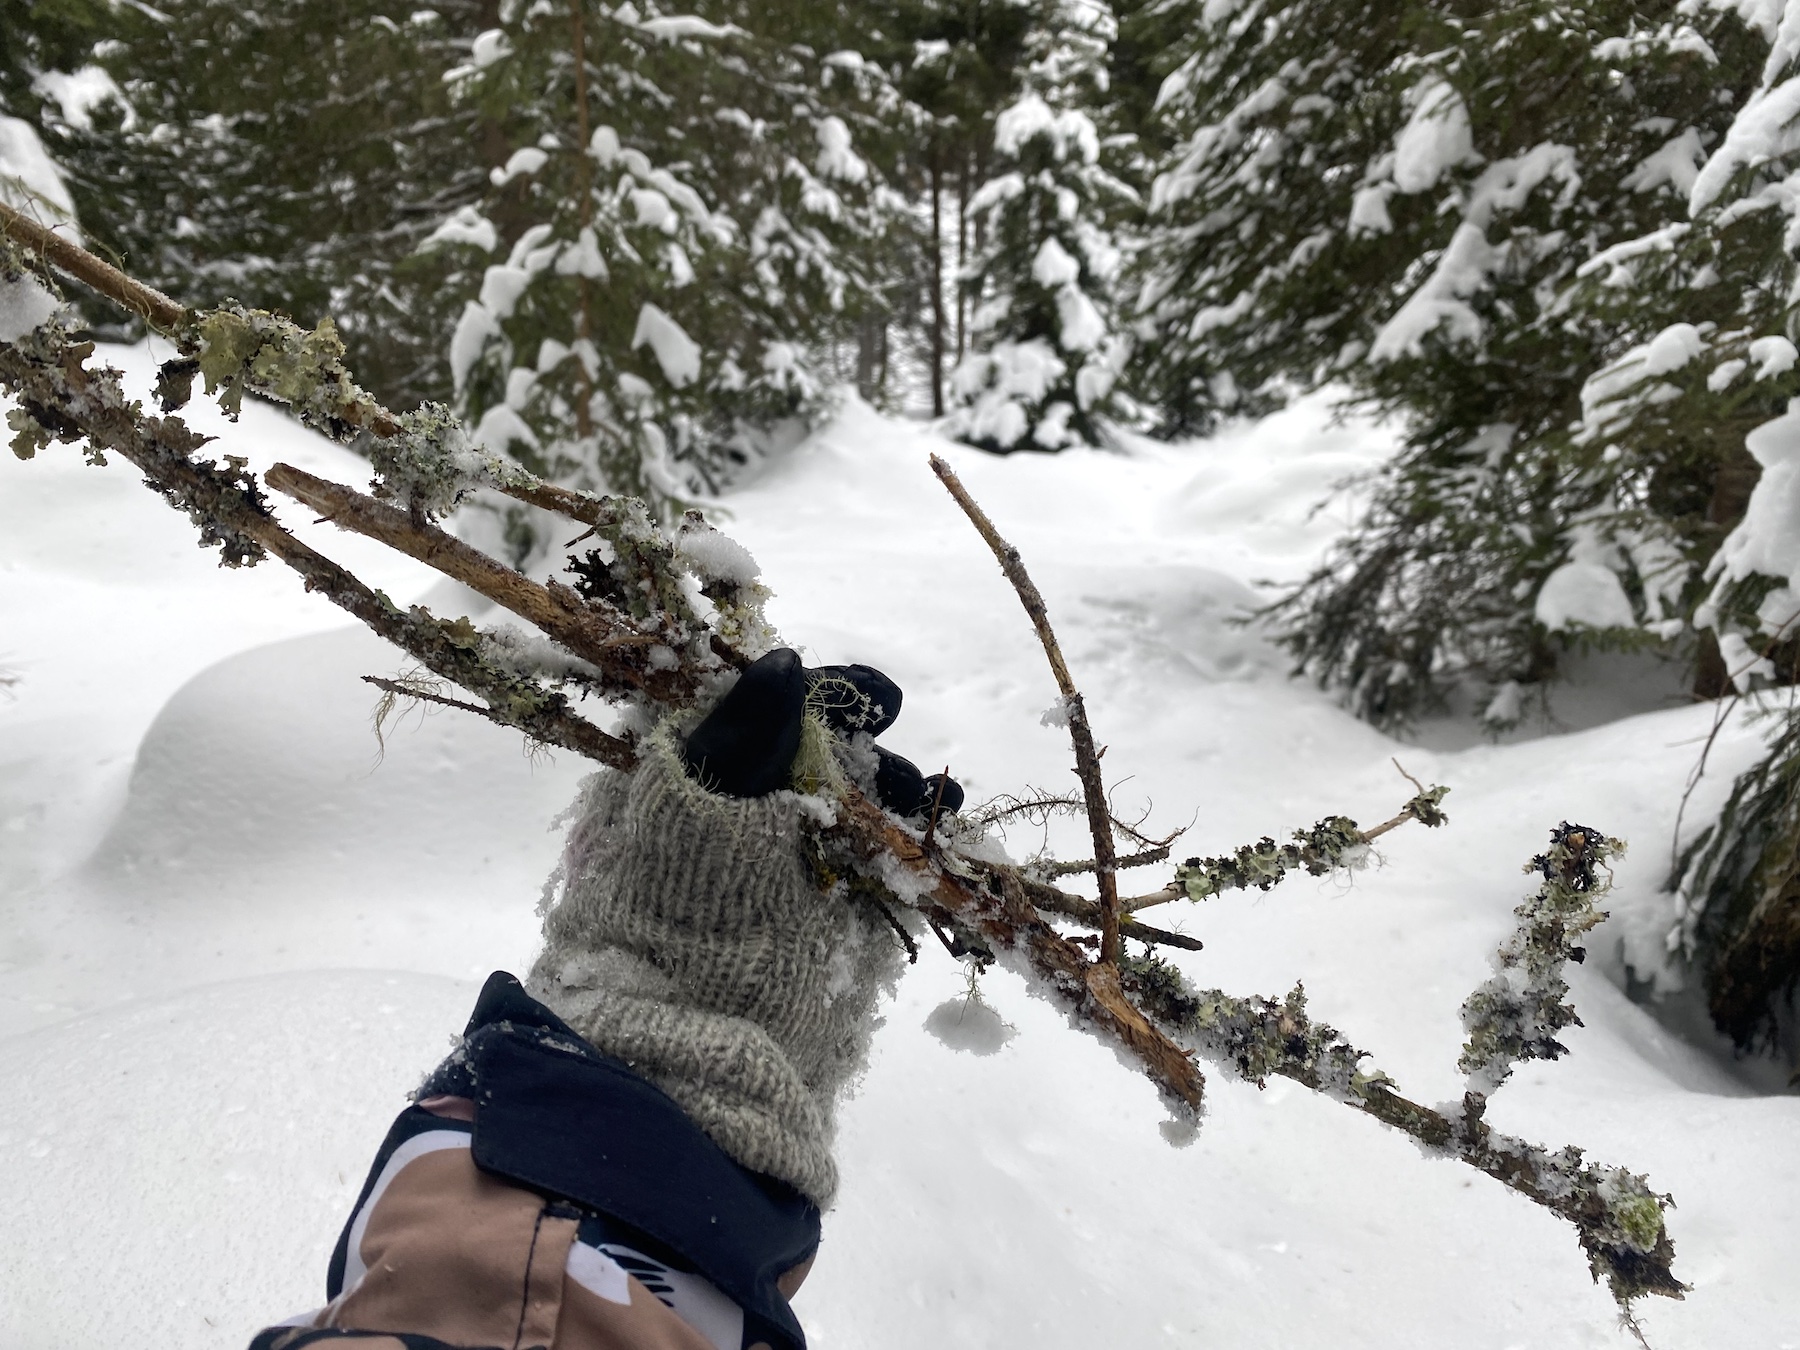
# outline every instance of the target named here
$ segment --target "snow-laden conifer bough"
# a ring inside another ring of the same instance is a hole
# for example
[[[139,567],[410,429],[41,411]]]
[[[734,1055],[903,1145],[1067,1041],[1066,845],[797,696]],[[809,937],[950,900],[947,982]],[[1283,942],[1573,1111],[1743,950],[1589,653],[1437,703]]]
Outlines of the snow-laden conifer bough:
[[[193,312],[0,204],[0,387],[14,397],[12,452],[28,460],[52,442],[81,443],[90,462],[127,458],[233,568],[275,557],[430,673],[366,678],[385,695],[457,707],[626,772],[638,759],[633,736],[608,734],[575,708],[587,696],[661,713],[715,698],[750,660],[780,644],[761,613],[767,593],[747,552],[692,513],[665,530],[638,501],[562,489],[472,445],[460,423],[441,406],[390,414],[352,380],[330,319],[309,333],[282,316],[232,305]],[[1680,1298],[1662,1197],[1640,1175],[1494,1131],[1483,1119],[1487,1100],[1519,1060],[1561,1056],[1557,1031],[1577,1021],[1560,972],[1595,923],[1619,843],[1586,826],[1559,825],[1546,852],[1526,866],[1543,878],[1495,960],[1495,975],[1464,1002],[1463,1099],[1434,1108],[1409,1100],[1334,1029],[1309,1018],[1302,986],[1278,1000],[1197,989],[1154,953],[1157,945],[1198,948],[1197,940],[1147,925],[1135,915],[1152,905],[1274,885],[1298,869],[1315,876],[1360,865],[1376,837],[1410,820],[1441,826],[1444,788],[1421,786],[1392,819],[1365,831],[1345,817],[1328,818],[1281,845],[1267,837],[1226,857],[1187,859],[1163,888],[1130,899],[1118,896],[1116,871],[1166,861],[1170,841],[1147,840],[1111,817],[1086,710],[1022,561],[944,464],[931,465],[995,553],[1035,625],[1061,688],[1056,720],[1069,726],[1096,854],[1091,860],[1018,866],[986,837],[986,825],[1013,812],[1077,802],[1008,800],[958,817],[933,812],[922,829],[891,816],[853,784],[834,785],[807,843],[820,890],[881,909],[915,960],[916,947],[897,914],[913,910],[954,951],[1006,962],[1157,1085],[1173,1116],[1164,1132],[1177,1141],[1198,1126],[1204,1093],[1201,1056],[1259,1085],[1271,1074],[1288,1077],[1407,1133],[1429,1154],[1459,1159],[1573,1223],[1596,1280],[1604,1277],[1634,1333],[1630,1302],[1647,1293]],[[278,463],[264,481],[339,525],[418,558],[535,625],[547,643],[396,604],[282,528],[241,457],[200,458],[206,440],[177,417],[197,376],[230,414],[247,391],[282,404],[306,424],[367,454],[376,474],[369,494]],[[436,522],[477,487],[499,492],[576,521],[599,545],[571,559],[570,580],[538,584],[439,528]],[[132,310],[177,346],[157,381],[160,414],[126,398],[117,370],[87,366],[94,349],[36,298],[55,270]],[[1093,871],[1099,902],[1051,885],[1053,877]],[[1138,854],[1116,857],[1115,828],[1144,845]],[[1065,937],[1049,917],[1099,934]],[[453,684],[481,702],[446,695]]]

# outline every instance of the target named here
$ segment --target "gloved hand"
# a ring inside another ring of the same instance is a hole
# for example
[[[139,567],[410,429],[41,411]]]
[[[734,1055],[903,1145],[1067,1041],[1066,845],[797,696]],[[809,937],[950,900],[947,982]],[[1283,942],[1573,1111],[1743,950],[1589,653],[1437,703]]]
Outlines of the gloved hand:
[[[681,754],[689,775],[715,793],[736,797],[758,797],[790,785],[793,764],[800,747],[804,715],[810,710],[835,734],[848,738],[861,731],[875,737],[891,726],[900,711],[902,692],[886,675],[864,664],[807,669],[793,650],[780,647],[752,663],[714,709],[686,738]],[[884,807],[905,819],[927,818],[935,804],[940,812],[956,812],[964,802],[964,790],[953,780],[939,774],[925,776],[908,760],[877,745],[876,795]]]

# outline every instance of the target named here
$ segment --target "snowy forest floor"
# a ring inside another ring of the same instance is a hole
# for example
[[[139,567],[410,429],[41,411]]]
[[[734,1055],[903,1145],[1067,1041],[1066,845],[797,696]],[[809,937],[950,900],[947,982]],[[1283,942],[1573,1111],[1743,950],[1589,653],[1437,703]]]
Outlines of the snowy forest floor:
[[[572,756],[526,758],[517,737],[453,712],[407,718],[378,755],[362,673],[392,674],[400,660],[274,565],[228,574],[126,466],[93,469],[57,446],[30,464],[0,456],[0,668],[18,676],[0,704],[0,1345],[12,1350],[241,1346],[254,1328],[321,1301],[327,1253],[390,1116],[461,1025],[482,976],[528,965],[557,838],[550,825],[585,770]],[[814,661],[868,661],[899,680],[907,710],[885,741],[930,772],[948,764],[973,799],[1071,783],[1066,735],[1039,722],[1056,691],[1015,597],[924,461],[946,455],[1032,567],[1084,691],[1121,808],[1153,804],[1153,827],[1189,824],[1178,853],[1214,853],[1336,813],[1382,820],[1411,792],[1389,761],[1450,788],[1448,829],[1392,833],[1374,870],[1158,912],[1208,945],[1176,959],[1201,984],[1278,996],[1303,979],[1312,1006],[1423,1102],[1458,1096],[1459,1002],[1479,982],[1529,883],[1519,870],[1566,818],[1628,839],[1610,921],[1571,980],[1581,1016],[1568,1060],[1525,1066],[1489,1109],[1497,1127],[1639,1169],[1678,1202],[1670,1224],[1689,1298],[1640,1308],[1656,1350],[1800,1348],[1800,1097],[1767,1092],[1775,1078],[1678,1039],[1622,993],[1621,943],[1651,951],[1671,919],[1663,881],[1678,798],[1713,716],[1641,683],[1629,697],[1577,690],[1559,730],[1492,746],[1449,722],[1401,744],[1350,718],[1233,618],[1258,600],[1253,582],[1298,576],[1341,526],[1342,509],[1310,514],[1333,482],[1380,459],[1391,438],[1364,422],[1333,426],[1316,400],[1200,444],[994,459],[850,403],[834,423],[727,496],[724,527],[761,561],[780,629]],[[1258,1090],[1209,1065],[1209,1114],[1195,1144],[1170,1147],[1152,1088],[1007,974],[985,977],[981,995],[1017,1031],[1003,1044],[963,1028],[964,971],[927,948],[887,1013],[865,1081],[842,1115],[843,1189],[818,1267],[796,1303],[817,1350],[931,1347],[1550,1348],[1628,1345],[1569,1228],[1501,1187],[1283,1079]],[[221,449],[361,483],[362,465],[263,407],[247,407]],[[474,598],[289,508],[289,524],[394,596],[458,613]],[[1731,724],[1688,811],[1688,828],[1707,819],[1755,749],[1754,728]],[[1086,856],[1081,821],[1051,827],[1062,856]],[[149,354],[112,353],[147,382]]]

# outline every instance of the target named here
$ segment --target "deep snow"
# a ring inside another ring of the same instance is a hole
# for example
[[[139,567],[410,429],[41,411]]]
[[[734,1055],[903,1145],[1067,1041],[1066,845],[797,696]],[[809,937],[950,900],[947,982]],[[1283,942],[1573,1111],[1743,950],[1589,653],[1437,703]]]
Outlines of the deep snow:
[[[517,737],[451,712],[412,718],[377,756],[364,673],[391,673],[401,661],[272,565],[226,574],[125,466],[93,469],[59,446],[27,464],[0,456],[0,662],[21,680],[0,702],[0,1152],[0,1347],[240,1346],[253,1328],[319,1301],[327,1249],[391,1113],[459,1026],[482,974],[529,961],[557,814],[584,770],[571,756],[527,760]],[[1678,796],[1712,715],[1702,707],[1637,714],[1567,734],[1452,750],[1394,743],[1287,676],[1283,656],[1231,620],[1257,599],[1252,582],[1302,573],[1341,524],[1343,507],[1310,513],[1332,482],[1380,457],[1391,440],[1366,423],[1332,427],[1316,402],[1198,445],[991,459],[850,403],[833,424],[729,496],[722,528],[753,550],[776,594],[771,617],[816,660],[876,663],[906,689],[906,711],[886,740],[930,771],[948,764],[972,795],[1069,783],[1066,733],[1041,721],[1056,692],[1015,597],[924,464],[929,450],[946,455],[1033,569],[1085,694],[1121,805],[1154,803],[1153,825],[1191,824],[1183,852],[1213,852],[1342,811],[1372,823],[1410,793],[1389,760],[1452,788],[1447,830],[1397,830],[1373,872],[1159,912],[1208,944],[1181,964],[1202,983],[1277,995],[1303,977],[1315,1013],[1341,1028],[1417,1098],[1457,1095],[1458,1003],[1480,981],[1528,883],[1518,870],[1562,818],[1630,839],[1610,922],[1571,982],[1587,1027],[1569,1033],[1570,1059],[1523,1068],[1489,1113],[1500,1127],[1634,1167],[1678,1200],[1671,1224],[1690,1297],[1640,1309],[1657,1350],[1799,1347],[1800,1098],[1755,1094],[1750,1075],[1678,1040],[1616,989],[1621,941],[1652,953],[1672,916],[1659,896]],[[844,1189],[799,1310],[820,1350],[903,1347],[1611,1347],[1629,1344],[1565,1225],[1462,1166],[1425,1158],[1403,1137],[1278,1079],[1261,1091],[1209,1066],[1209,1116],[1192,1147],[1171,1148],[1150,1087],[1003,972],[983,980],[982,995],[1016,1031],[994,1054],[951,1049],[924,1026],[949,1021],[964,975],[941,951],[926,950],[887,1015],[865,1083],[843,1112]],[[250,406],[226,448],[360,483],[357,460]],[[309,537],[396,596],[454,610],[469,597],[326,526]],[[1752,732],[1730,725],[1687,817],[1702,822],[1755,749]],[[1063,856],[1083,855],[1082,825],[1051,829]],[[151,358],[122,353],[141,381]]]

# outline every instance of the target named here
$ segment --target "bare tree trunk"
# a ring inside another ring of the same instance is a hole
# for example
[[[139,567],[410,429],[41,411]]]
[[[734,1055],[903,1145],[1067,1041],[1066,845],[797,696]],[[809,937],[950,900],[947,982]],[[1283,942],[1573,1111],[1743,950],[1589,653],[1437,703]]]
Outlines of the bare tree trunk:
[[[856,385],[860,396],[872,404],[877,403],[883,383],[885,361],[882,349],[885,336],[885,316],[872,310],[862,315],[857,327]]]
[[[578,161],[580,165],[578,188],[580,195],[579,221],[583,228],[590,224],[592,211],[593,161],[588,153],[590,135],[586,57],[584,0],[570,0]],[[582,395],[575,410],[578,434],[585,439],[593,435],[592,405],[595,392],[593,378],[584,359],[579,363],[582,374]],[[578,337],[591,339],[591,282],[585,274],[579,280]]]
[[[958,196],[956,295],[956,356],[959,362],[966,352],[967,328],[967,298],[963,284],[963,277],[967,262],[968,238],[968,212],[971,157],[966,146],[963,154],[959,157]]]
[[[939,148],[934,142],[930,159],[932,323],[931,342],[931,388],[933,417],[944,414],[943,379],[945,344],[945,320],[942,269],[943,240],[941,217],[941,193]]]
[[[1707,508],[1707,522],[1718,530],[1721,539],[1743,519],[1752,493],[1760,477],[1761,467],[1754,457],[1740,447],[1715,469],[1712,494]],[[1692,694],[1696,700],[1709,701],[1725,696],[1732,688],[1731,674],[1721,653],[1715,632],[1703,628],[1700,632]]]

